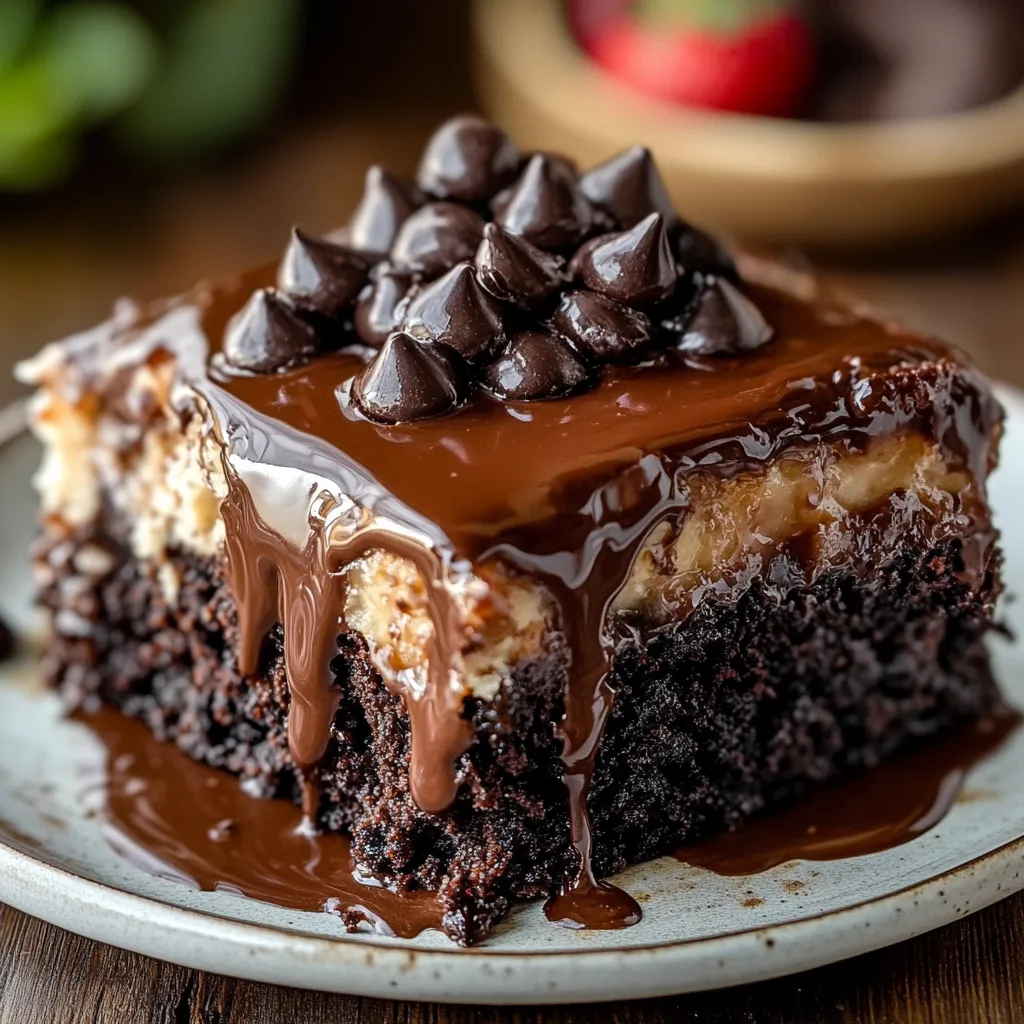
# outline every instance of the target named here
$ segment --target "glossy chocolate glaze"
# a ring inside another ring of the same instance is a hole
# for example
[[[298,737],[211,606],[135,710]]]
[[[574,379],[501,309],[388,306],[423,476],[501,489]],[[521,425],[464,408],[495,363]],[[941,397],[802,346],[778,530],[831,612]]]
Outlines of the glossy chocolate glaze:
[[[831,860],[876,853],[912,841],[939,824],[961,796],[966,775],[975,764],[997,751],[1020,726],[1022,716],[1018,712],[1009,711],[962,726],[952,733],[863,773],[820,788],[789,808],[751,822],[738,829],[680,849],[675,856],[686,863],[725,875],[743,876],[757,874],[792,860]]]
[[[377,546],[412,560],[424,575],[435,628],[427,682],[415,681],[374,652],[387,686],[404,695],[412,726],[411,792],[426,811],[442,811],[455,794],[453,763],[472,739],[461,713],[464,688],[452,661],[467,639],[448,589],[476,565],[495,559],[541,583],[556,600],[556,623],[572,654],[562,734],[573,843],[580,855],[580,872],[550,915],[569,924],[618,927],[637,918],[635,903],[598,885],[590,869],[586,790],[613,695],[605,677],[623,625],[607,614],[651,528],[686,510],[686,475],[694,470],[726,477],[761,468],[786,448],[824,442],[861,450],[877,437],[912,429],[934,440],[944,455],[983,483],[992,454],[991,436],[1001,414],[985,382],[945,347],[851,313],[809,305],[767,288],[748,289],[777,335],[772,344],[739,357],[692,358],[662,352],[657,366],[605,367],[600,384],[584,395],[529,404],[495,400],[482,391],[455,416],[394,426],[374,425],[348,403],[346,385],[365,363],[362,353],[341,351],[286,372],[260,375],[209,373],[196,352],[215,347],[228,320],[271,271],[190,295],[142,331],[127,330],[128,364],[161,347],[181,352],[183,409],[198,399],[223,447],[230,491],[225,504],[230,574],[243,628],[243,668],[254,671],[261,638],[272,622],[282,621],[292,698],[305,711],[288,730],[297,765],[313,765],[326,745],[334,703],[328,671],[344,593],[345,564]],[[992,541],[987,522],[970,523],[983,554]]]
[[[296,910],[337,913],[351,930],[364,922],[383,934],[410,938],[429,928],[440,928],[443,909],[428,892],[395,893],[360,878],[354,871],[347,840],[338,834],[312,835],[295,807],[287,801],[256,799],[245,794],[235,777],[193,761],[171,744],[157,741],[144,724],[105,707],[94,714],[80,714],[77,718],[93,732],[107,751],[107,776],[98,800],[109,844],[144,871],[207,891],[226,891]]]

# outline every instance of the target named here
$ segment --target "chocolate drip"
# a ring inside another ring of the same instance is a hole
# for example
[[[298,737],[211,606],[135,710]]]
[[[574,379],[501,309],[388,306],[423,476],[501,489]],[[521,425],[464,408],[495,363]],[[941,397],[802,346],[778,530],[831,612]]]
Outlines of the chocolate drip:
[[[558,730],[563,741],[564,782],[569,802],[572,843],[579,857],[579,869],[562,894],[550,900],[545,909],[548,919],[569,927],[623,928],[640,920],[640,908],[628,894],[596,879],[591,863],[592,842],[587,799],[599,747],[615,695],[607,679],[617,642],[616,623],[608,612],[627,578],[642,544],[659,523],[683,513],[689,497],[677,487],[672,459],[651,453],[622,471],[590,495],[584,510],[561,510],[565,532],[546,541],[532,534],[528,541],[500,544],[492,553],[543,583],[556,599],[561,615],[560,627],[567,638],[572,655],[564,718]]]
[[[422,691],[408,685],[378,651],[370,654],[388,689],[404,698],[411,723],[410,786],[415,801],[425,811],[438,813],[448,808],[456,797],[454,762],[468,747],[472,738],[471,724],[462,717],[462,688],[455,669],[462,631],[457,608],[446,584],[444,559],[415,539],[380,525],[361,526],[351,506],[341,507],[326,493],[315,498],[309,517],[309,531],[304,548],[295,547],[266,525],[257,511],[249,489],[229,470],[229,491],[221,506],[225,526],[228,582],[239,612],[238,670],[245,676],[259,672],[261,647],[274,623],[281,623],[284,639],[284,658],[291,698],[288,717],[288,746],[303,783],[303,812],[310,825],[316,823],[318,807],[316,771],[327,749],[340,697],[331,666],[338,653],[338,636],[343,630],[349,565],[374,550],[387,550],[413,563],[425,577],[433,633],[428,649],[428,681]]]
[[[319,796],[315,783],[315,770],[326,751],[340,698],[330,666],[336,655],[346,588],[345,576],[327,572],[325,539],[321,528],[312,530],[306,547],[301,551],[290,546],[263,524],[246,489],[234,482],[220,508],[225,527],[228,582],[238,610],[239,643],[237,649],[239,672],[250,677],[260,671],[262,647],[274,623],[282,623],[286,638],[284,654],[291,699],[288,717],[288,742],[293,761],[299,771],[303,789],[303,814],[311,826],[316,824]]]

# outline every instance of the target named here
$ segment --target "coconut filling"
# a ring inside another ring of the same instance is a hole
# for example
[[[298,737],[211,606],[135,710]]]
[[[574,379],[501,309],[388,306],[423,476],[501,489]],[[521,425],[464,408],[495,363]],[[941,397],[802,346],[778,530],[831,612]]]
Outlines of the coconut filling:
[[[915,432],[876,439],[866,451],[853,453],[825,445],[790,449],[764,469],[725,479],[696,471],[685,479],[690,495],[687,512],[657,526],[646,540],[612,610],[656,626],[680,618],[707,595],[759,570],[791,539],[803,537],[802,557],[818,570],[848,560],[857,517],[885,508],[895,495],[915,501],[934,531],[961,534],[983,507],[976,483],[966,471],[947,465],[937,447]],[[179,580],[171,555],[175,550],[216,557],[223,549],[224,527],[218,508],[227,491],[220,443],[196,415],[183,420],[170,408],[171,368],[159,362],[136,370],[129,390],[132,410],[148,409],[144,424],[104,411],[95,396],[70,401],[57,386],[43,388],[33,409],[33,426],[47,449],[36,481],[45,511],[73,526],[95,521],[106,503],[128,524],[132,555],[151,564],[169,604],[176,601]],[[538,582],[486,563],[450,583],[465,630],[458,672],[468,694],[492,700],[517,664],[543,651],[554,620],[551,598]],[[347,627],[361,633],[377,656],[406,678],[425,679],[432,630],[424,578],[411,562],[380,549],[351,564],[343,617]],[[113,567],[108,552],[83,548],[76,557],[84,574],[98,576]]]

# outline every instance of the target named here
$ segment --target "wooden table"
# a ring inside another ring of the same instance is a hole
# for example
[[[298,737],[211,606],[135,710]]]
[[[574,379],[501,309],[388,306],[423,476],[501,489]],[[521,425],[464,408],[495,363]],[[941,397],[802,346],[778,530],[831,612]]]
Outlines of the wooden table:
[[[300,992],[189,971],[88,941],[0,907],[0,1023],[33,1024],[93,1021],[110,1024],[156,1021],[220,1024],[339,1021],[674,1021],[800,1024],[807,1022],[1018,1022],[1024,1020],[1024,894],[913,942],[800,976],[723,993],[601,1007],[501,1010],[413,1005]],[[186,287],[199,276],[222,273],[271,258],[280,250],[293,221],[317,231],[340,223],[358,196],[363,166],[376,160],[408,172],[430,123],[459,104],[459,86],[395,115],[393,103],[357,118],[343,115],[330,125],[289,132],[283,144],[161,187],[125,191],[124,182],[92,181],[85,196],[75,192],[44,203],[0,203],[0,370],[48,339],[99,320],[119,293],[151,297]],[[971,350],[985,369],[1024,387],[1024,217],[1014,216],[975,235],[871,261],[819,260],[829,280]],[[4,371],[0,376],[0,406],[17,393]]]

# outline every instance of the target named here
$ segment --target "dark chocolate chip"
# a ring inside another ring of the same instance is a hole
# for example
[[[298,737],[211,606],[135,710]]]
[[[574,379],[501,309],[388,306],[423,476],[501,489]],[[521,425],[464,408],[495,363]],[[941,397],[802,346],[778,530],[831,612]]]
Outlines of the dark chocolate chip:
[[[503,354],[484,369],[483,380],[485,386],[500,398],[516,401],[530,401],[563,397],[582,390],[595,379],[582,360],[563,338],[537,331],[526,331],[517,335]]]
[[[488,358],[506,339],[501,306],[493,297],[481,288],[471,264],[461,263],[412,297],[403,321],[402,329],[418,340],[444,343],[468,362],[476,362]]]
[[[355,299],[366,280],[369,266],[366,258],[341,245],[329,241],[312,238],[295,228],[279,270],[278,286],[295,304],[315,311],[329,317],[336,317]]]
[[[395,424],[443,415],[456,407],[462,396],[462,382],[452,356],[441,346],[422,343],[404,332],[395,332],[386,340],[378,353],[354,378],[351,388],[351,400],[367,418],[382,423]]]
[[[534,156],[540,155],[559,167],[566,175],[576,182],[579,178],[579,167],[575,160],[566,155],[550,151],[534,151],[525,155],[520,167],[521,171]]]
[[[551,320],[553,329],[570,340],[580,352],[599,362],[629,362],[642,358],[650,346],[654,331],[651,322],[645,314],[598,293],[580,290],[564,294]]]
[[[421,274],[427,278],[436,277],[458,263],[472,259],[483,233],[484,221],[477,213],[465,206],[449,202],[438,202],[428,204],[409,217],[401,227],[391,248],[390,259],[394,266]]]
[[[242,309],[231,319],[225,331],[222,349],[224,357],[231,366],[257,373],[270,373],[297,365],[310,359],[320,347],[316,333],[286,298],[273,289],[258,289]]]
[[[534,308],[555,292],[566,279],[565,262],[562,258],[538,248],[524,239],[509,233],[496,224],[490,223],[484,228],[484,237],[476,253],[475,264],[480,283],[493,295],[499,299],[526,308]]]
[[[554,250],[571,249],[590,233],[594,222],[593,209],[578,188],[575,180],[562,161],[538,153],[531,158],[515,183],[494,201],[495,221],[508,232],[522,237],[542,249]]]
[[[770,341],[774,332],[756,305],[727,279],[709,275],[694,305],[693,315],[677,346],[683,352],[693,355],[730,355],[755,350]]]
[[[610,213],[622,228],[630,228],[651,213],[660,213],[670,231],[680,220],[651,154],[647,147],[635,146],[620,153],[592,169],[580,178],[579,189],[592,203]]]
[[[675,231],[672,241],[672,247],[677,263],[687,271],[722,275],[739,284],[739,275],[732,255],[722,243],[712,236],[691,225],[684,224]]]
[[[678,276],[664,221],[660,214],[652,213],[625,231],[597,237],[584,244],[570,262],[570,270],[590,288],[627,305],[650,307],[662,302],[674,292]]]
[[[426,146],[416,180],[423,191],[438,198],[449,198],[467,203],[477,203],[489,199],[515,177],[519,161],[518,149],[512,140],[497,126],[477,116],[465,115],[447,120],[433,135]]]
[[[378,165],[373,165],[366,173],[363,195],[347,226],[331,236],[331,240],[335,240],[361,253],[380,259],[387,254],[401,225],[422,204],[422,198],[412,185],[393,176]]]
[[[368,345],[379,348],[390,334],[398,328],[407,309],[414,278],[411,274],[397,270],[385,264],[379,264],[358,297],[355,310],[354,325],[359,338]]]

